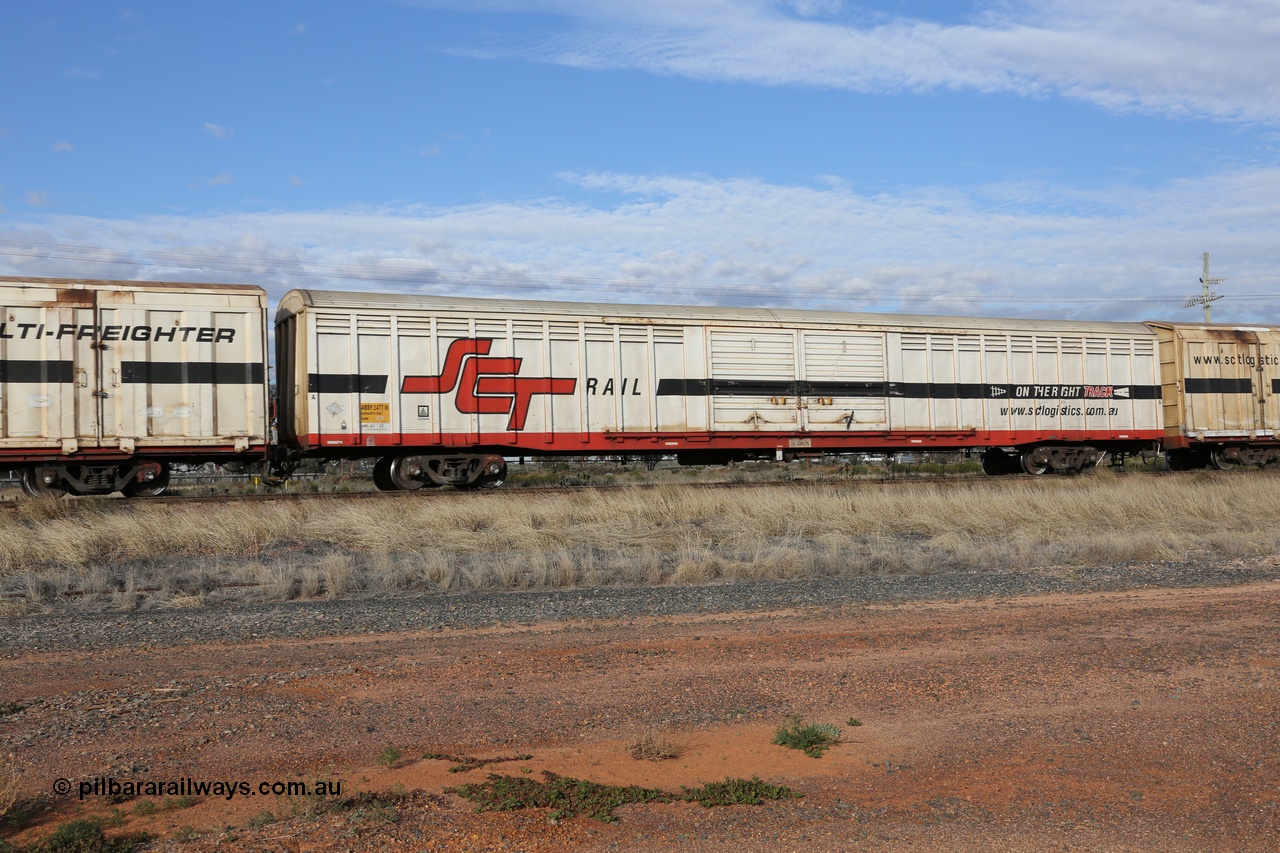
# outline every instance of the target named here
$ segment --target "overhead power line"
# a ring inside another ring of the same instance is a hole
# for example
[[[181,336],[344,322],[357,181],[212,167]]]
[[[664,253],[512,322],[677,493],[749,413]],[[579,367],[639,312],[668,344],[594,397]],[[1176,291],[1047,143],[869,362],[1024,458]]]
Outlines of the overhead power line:
[[[643,288],[645,294],[686,302],[691,295],[722,299],[775,294],[805,300],[843,303],[842,308],[851,308],[848,301],[860,298],[905,304],[952,300],[980,303],[1027,304],[1066,304],[1087,303],[1130,304],[1173,303],[1174,299],[1128,296],[1014,294],[985,291],[920,291],[900,293],[883,290],[833,292],[829,289],[788,285],[771,290],[766,286],[720,282],[672,281],[648,283],[632,279],[618,279],[575,276],[554,277],[521,272],[457,270],[386,265],[370,266],[154,250],[125,252],[102,247],[0,240],[0,255],[50,261],[65,261],[134,267],[171,267],[215,275],[261,277],[266,275],[426,287],[462,284],[500,291],[534,293],[550,290],[590,294],[598,298],[602,293],[615,294],[622,290]],[[1232,300],[1275,299],[1275,294],[1234,295]]]

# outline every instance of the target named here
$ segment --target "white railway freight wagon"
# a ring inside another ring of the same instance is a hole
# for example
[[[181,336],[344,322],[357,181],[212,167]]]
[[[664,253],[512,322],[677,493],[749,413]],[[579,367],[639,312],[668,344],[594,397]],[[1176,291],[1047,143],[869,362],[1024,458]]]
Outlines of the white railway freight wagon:
[[[990,473],[1081,470],[1106,452],[1127,453],[1155,447],[1162,435],[1160,365],[1155,331],[1140,323],[1010,320],[849,313],[538,302],[297,290],[283,297],[276,316],[282,442],[310,456],[378,456],[375,477],[382,488],[418,488],[425,484],[493,485],[505,475],[504,454],[675,454],[684,462],[716,462],[844,451],[988,448],[983,461]]]
[[[23,487],[33,495],[121,491],[133,495],[157,494],[166,488],[171,463],[262,459],[267,448],[266,293],[252,286],[70,280],[0,277],[0,461],[22,472]]]
[[[1238,464],[1264,465],[1280,461],[1280,328],[1261,326],[1231,326],[1210,324],[1151,322],[1158,336],[1163,380],[1163,445],[1171,468],[1182,469],[1210,466],[1224,470]]]

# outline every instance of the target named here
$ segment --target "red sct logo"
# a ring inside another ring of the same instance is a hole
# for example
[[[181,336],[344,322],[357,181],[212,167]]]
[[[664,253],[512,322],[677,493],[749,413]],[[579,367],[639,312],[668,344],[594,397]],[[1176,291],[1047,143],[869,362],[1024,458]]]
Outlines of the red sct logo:
[[[524,428],[532,398],[539,394],[571,395],[576,389],[576,378],[518,377],[522,358],[488,357],[493,339],[457,339],[450,344],[439,376],[404,376],[401,393],[447,394],[457,386],[455,404],[458,411],[467,414],[509,414],[507,430],[518,431]]]

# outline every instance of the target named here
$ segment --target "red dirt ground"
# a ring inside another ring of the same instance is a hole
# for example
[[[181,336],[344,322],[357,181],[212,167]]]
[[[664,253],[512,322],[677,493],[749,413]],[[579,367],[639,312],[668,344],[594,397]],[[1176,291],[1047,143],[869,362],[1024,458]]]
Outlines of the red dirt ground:
[[[1129,592],[570,624],[28,655],[0,660],[0,699],[30,706],[0,720],[0,742],[15,751],[24,797],[48,797],[16,843],[39,838],[72,816],[115,817],[107,833],[147,831],[156,850],[906,850],[1275,851],[1280,845],[1280,582],[1233,587]],[[556,820],[546,809],[484,814],[445,789],[498,773],[539,780],[543,770],[601,783],[642,785],[670,790],[738,776],[789,786],[804,798],[708,809],[689,803],[623,805],[611,825],[583,816]],[[108,775],[125,782],[341,780],[343,793],[394,792],[393,801],[305,815],[306,801],[267,795],[198,798],[189,808],[168,797],[144,797],[113,805],[101,797],[52,796],[53,780],[87,781]],[[844,741],[817,759],[769,742],[792,714],[841,726]],[[648,733],[680,749],[680,757],[656,762],[632,759],[628,748]],[[481,757],[533,756],[455,774],[435,753]],[[378,764],[388,746],[401,750],[394,768]],[[138,802],[149,799],[160,808],[141,816]]]

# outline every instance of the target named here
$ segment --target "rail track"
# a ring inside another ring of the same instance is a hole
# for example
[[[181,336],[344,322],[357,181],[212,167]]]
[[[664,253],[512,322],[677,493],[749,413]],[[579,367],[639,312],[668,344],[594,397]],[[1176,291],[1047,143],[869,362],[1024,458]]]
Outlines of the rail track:
[[[458,489],[447,487],[412,491],[280,491],[251,493],[197,494],[172,493],[154,497],[126,499],[122,495],[102,496],[63,496],[55,500],[127,500],[136,505],[177,505],[211,503],[262,503],[349,500],[394,500],[411,496],[415,499],[432,500],[464,499],[480,494],[513,496],[520,495],[545,495],[634,490],[654,490],[673,487],[717,490],[764,488],[786,488],[859,484],[881,486],[902,486],[913,484],[956,485],[990,480],[982,475],[957,474],[953,475],[925,475],[894,477],[831,477],[752,481],[604,483],[517,486],[488,489]],[[0,506],[12,510],[33,499],[20,495],[0,499]]]

